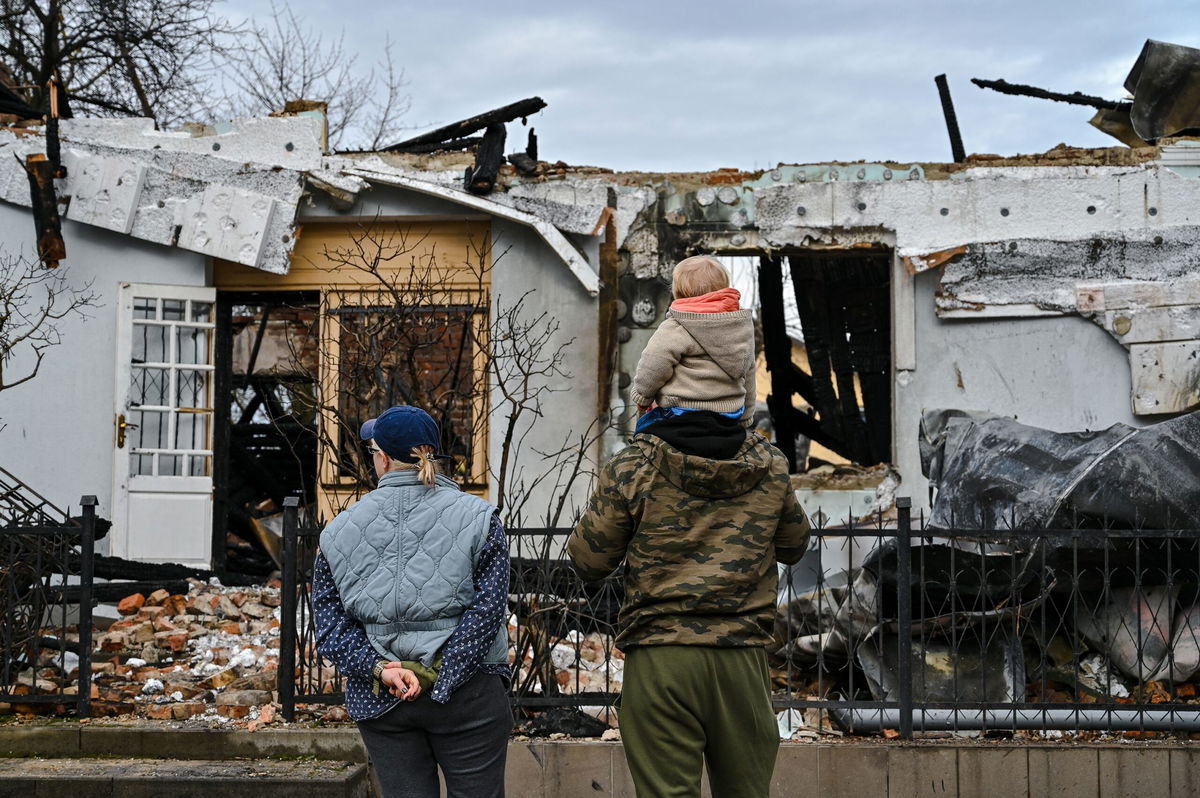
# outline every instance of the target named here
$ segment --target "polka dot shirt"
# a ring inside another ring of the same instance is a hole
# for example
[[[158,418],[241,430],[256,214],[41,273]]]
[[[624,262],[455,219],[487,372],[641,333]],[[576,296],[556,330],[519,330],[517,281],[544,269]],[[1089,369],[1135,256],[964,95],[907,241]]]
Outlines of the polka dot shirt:
[[[447,703],[456,689],[480,671],[511,678],[508,664],[484,664],[483,660],[505,618],[510,575],[508,547],[505,531],[498,517],[493,516],[488,536],[473,573],[475,597],[442,649],[443,659],[438,678],[430,694],[432,701]],[[348,615],[343,605],[329,565],[322,554],[318,552],[314,565],[311,595],[319,652],[334,664],[345,678],[346,709],[352,718],[359,721],[377,717],[394,708],[401,700],[385,692],[375,693],[372,670],[381,657],[371,644],[361,623]]]

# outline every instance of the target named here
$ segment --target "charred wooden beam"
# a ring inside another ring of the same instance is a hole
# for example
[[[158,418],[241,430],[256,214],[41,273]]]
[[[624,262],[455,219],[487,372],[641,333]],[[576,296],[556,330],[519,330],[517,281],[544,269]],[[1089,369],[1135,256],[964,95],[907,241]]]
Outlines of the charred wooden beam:
[[[965,152],[946,76],[945,73],[935,76],[935,82],[937,86],[952,150],[952,156],[955,163],[961,163],[965,161]]]
[[[443,142],[432,142],[407,146],[398,146],[388,149],[392,152],[414,154],[420,154],[469,149],[477,146],[483,142],[483,136],[475,136],[471,137],[461,138]]]
[[[384,151],[401,151],[415,145],[443,142],[464,137],[495,124],[502,124],[518,118],[528,117],[546,107],[546,102],[539,97],[531,97],[437,129],[384,148]]]
[[[503,152],[506,135],[504,125],[500,123],[495,123],[487,127],[482,143],[476,152],[476,162],[466,182],[466,190],[476,195],[486,195],[493,190],[501,166],[505,160]]]
[[[40,119],[43,115],[27,103],[14,91],[0,81],[0,114],[11,115],[23,119]]]
[[[1088,106],[1099,109],[1118,110],[1131,108],[1133,103],[1107,100],[1099,97],[1087,95],[1077,91],[1070,94],[1051,91],[1033,86],[1020,84],[1013,84],[1003,80],[989,80],[972,78],[971,82],[977,86],[1006,94],[1018,96],[1025,96],[1076,105]]]
[[[537,161],[529,157],[527,153],[521,152],[508,154],[507,159],[522,175],[531,175],[536,173],[537,169]]]
[[[39,259],[48,268],[56,268],[66,256],[65,247],[61,231],[61,223],[54,185],[56,166],[45,154],[34,153],[29,155],[24,166],[30,183],[31,207],[33,212],[37,241],[37,248]]]

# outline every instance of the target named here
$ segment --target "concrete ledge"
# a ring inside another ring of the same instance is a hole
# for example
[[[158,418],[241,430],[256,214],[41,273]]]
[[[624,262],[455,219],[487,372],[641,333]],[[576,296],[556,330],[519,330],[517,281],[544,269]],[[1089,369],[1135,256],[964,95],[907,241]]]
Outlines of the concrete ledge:
[[[216,795],[231,798],[367,798],[369,791],[367,768],[364,764],[312,761],[231,761],[121,758],[57,759],[0,759],[0,796],[62,796],[65,789],[92,798],[159,798],[167,794],[175,798],[210,798]]]
[[[201,760],[311,757],[322,760],[367,763],[367,756],[356,728],[305,729],[265,729],[255,732],[131,726],[80,726],[66,723],[42,726],[0,726],[0,755],[50,757],[114,756]]]
[[[913,743],[844,740],[835,742],[781,744],[771,795],[817,794],[834,798],[911,798],[915,796],[945,796],[963,798],[1047,795],[1087,798],[1181,798],[1200,795],[1200,744],[1174,740],[1087,744],[1069,743],[1024,744],[1006,741],[924,741]],[[356,728],[307,729],[295,728],[261,730],[256,732],[58,724],[0,727],[0,751],[11,757],[142,757],[152,759],[204,760],[312,758],[359,764],[367,760]],[[633,797],[635,793],[619,741],[538,741],[510,742],[506,783],[509,795],[519,798]],[[285,770],[312,763],[282,761],[272,764]]]

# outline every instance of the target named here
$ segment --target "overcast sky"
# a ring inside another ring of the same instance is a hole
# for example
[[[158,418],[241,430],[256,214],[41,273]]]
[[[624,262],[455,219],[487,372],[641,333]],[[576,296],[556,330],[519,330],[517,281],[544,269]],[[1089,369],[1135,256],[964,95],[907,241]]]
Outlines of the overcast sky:
[[[1122,83],[1147,37],[1200,47],[1200,0],[1059,2],[1055,0],[786,2],[782,0],[550,2],[289,0],[296,14],[332,36],[344,30],[347,43],[365,60],[373,59],[389,34],[410,82],[412,105],[406,121],[420,129],[447,123],[529,96],[540,95],[549,106],[535,118],[542,159],[631,170],[703,170],[836,160],[950,161],[950,150],[933,77],[947,73],[967,152],[1039,153],[1061,142],[1083,146],[1109,146],[1116,141],[1087,125],[1092,110],[980,90],[968,82],[971,77],[995,78],[1118,99],[1124,96]],[[234,18],[268,14],[268,0],[228,0],[224,10]],[[510,150],[524,137],[516,125],[509,125]]]

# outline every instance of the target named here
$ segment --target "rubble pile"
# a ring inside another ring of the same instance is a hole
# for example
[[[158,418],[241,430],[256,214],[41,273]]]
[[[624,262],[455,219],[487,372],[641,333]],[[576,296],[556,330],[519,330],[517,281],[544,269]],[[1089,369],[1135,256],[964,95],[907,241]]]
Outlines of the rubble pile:
[[[224,587],[193,580],[187,595],[156,591],[148,595],[134,594],[122,599],[116,608],[122,617],[94,636],[92,698],[92,716],[122,716],[161,720],[190,720],[220,725],[232,722],[254,728],[274,721],[278,708],[275,695],[279,652],[280,594],[277,583],[264,587]],[[60,692],[65,696],[76,695],[77,656],[44,650],[36,674],[27,669],[18,680],[39,693]],[[55,709],[54,705],[14,705],[7,710],[21,713]]]

